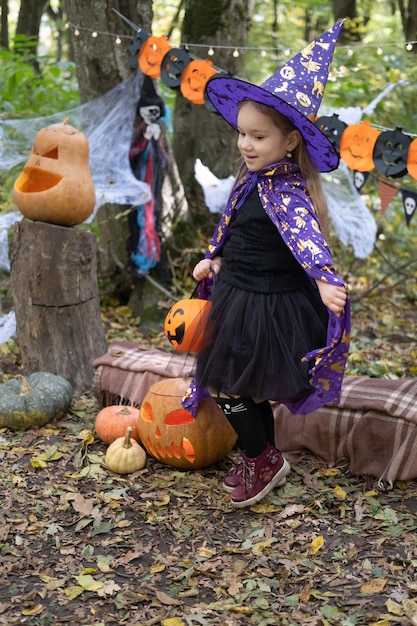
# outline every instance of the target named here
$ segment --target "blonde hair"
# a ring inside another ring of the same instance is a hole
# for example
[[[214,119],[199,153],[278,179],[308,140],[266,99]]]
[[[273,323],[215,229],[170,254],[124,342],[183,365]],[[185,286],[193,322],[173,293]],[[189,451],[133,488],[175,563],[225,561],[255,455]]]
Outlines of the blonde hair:
[[[301,173],[306,183],[307,189],[315,211],[319,220],[324,237],[328,240],[328,230],[329,226],[328,217],[328,208],[320,176],[316,166],[310,156],[304,139],[299,131],[289,119],[274,109],[266,105],[253,101],[251,101],[260,112],[270,117],[274,123],[281,131],[285,136],[296,130],[299,137],[298,145],[292,151],[293,157],[293,161],[299,165]],[[245,165],[240,169],[238,177],[239,179],[248,171]]]

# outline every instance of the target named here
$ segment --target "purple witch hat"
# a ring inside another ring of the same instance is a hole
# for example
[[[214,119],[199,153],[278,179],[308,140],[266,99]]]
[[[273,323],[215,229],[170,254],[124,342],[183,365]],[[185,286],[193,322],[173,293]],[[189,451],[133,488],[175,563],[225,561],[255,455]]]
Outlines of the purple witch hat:
[[[340,21],[286,63],[261,85],[257,86],[242,80],[229,77],[213,77],[207,84],[207,95],[214,107],[230,125],[237,129],[237,119],[240,103],[246,100],[255,101],[266,105],[276,110],[292,121],[304,138],[309,153],[318,170],[324,172],[336,169],[340,159],[333,145],[314,123],[317,112],[321,103],[336,42],[344,21]]]

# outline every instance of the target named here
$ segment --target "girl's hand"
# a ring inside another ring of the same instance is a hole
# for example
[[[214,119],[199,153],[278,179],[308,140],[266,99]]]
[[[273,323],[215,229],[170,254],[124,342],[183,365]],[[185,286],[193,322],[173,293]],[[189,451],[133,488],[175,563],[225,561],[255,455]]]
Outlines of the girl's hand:
[[[324,305],[334,313],[338,318],[343,311],[347,298],[347,291],[346,287],[335,286],[320,280],[316,280],[320,295]]]
[[[193,276],[195,280],[200,281],[206,278],[212,278],[220,272],[221,266],[222,257],[216,257],[213,259],[204,259],[199,262],[195,267],[193,271]]]

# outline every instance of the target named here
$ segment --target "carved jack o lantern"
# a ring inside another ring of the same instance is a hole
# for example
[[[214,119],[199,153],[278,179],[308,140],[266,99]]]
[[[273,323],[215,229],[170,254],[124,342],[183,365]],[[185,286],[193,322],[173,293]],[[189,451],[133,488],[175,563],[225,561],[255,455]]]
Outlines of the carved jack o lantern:
[[[179,352],[200,352],[204,346],[204,342],[208,329],[211,306],[211,302],[206,300],[189,298],[179,301],[171,307],[165,319],[164,326],[164,331],[167,338],[171,345]]]
[[[161,64],[161,79],[164,84],[171,88],[176,89],[180,87],[183,72],[186,66],[190,63],[191,59],[190,55],[185,49],[173,48],[165,54]]]
[[[394,178],[401,177],[407,173],[407,162],[408,150],[411,143],[411,137],[402,132],[401,127],[394,130],[390,130],[381,132],[376,141],[373,154],[375,168],[381,173],[386,176]]]
[[[166,36],[158,37],[154,36],[150,36],[143,44],[140,49],[138,60],[139,67],[143,73],[153,78],[157,78],[160,76],[161,68],[161,63],[165,55],[172,47],[169,43]]]
[[[93,210],[96,202],[95,191],[89,168],[89,144],[85,135],[65,122],[51,125],[39,131],[35,138],[31,154],[20,175],[15,182],[13,194],[16,205],[23,215],[30,220],[46,222],[63,226],[72,226],[80,224],[88,218]]]
[[[332,116],[322,116],[318,118],[315,122],[315,124],[329,140],[333,145],[336,150],[339,151],[341,138],[344,131],[347,127],[347,124],[340,119],[338,115],[334,113]]]
[[[172,378],[160,381],[151,386],[143,401],[140,411],[139,422],[139,434],[141,442],[151,456],[165,464],[182,469],[200,469],[212,465],[227,455],[236,443],[237,437],[235,432],[229,423],[223,412],[212,398],[206,398],[201,401],[200,407],[195,420],[190,413],[182,408],[181,401],[188,387],[190,381],[182,378]]]
[[[183,96],[195,104],[205,104],[205,89],[208,81],[217,71],[212,66],[212,62],[207,59],[203,60],[199,59],[195,59],[189,63],[183,72],[180,87],[181,92]]]
[[[379,130],[371,126],[369,121],[362,121],[362,122],[348,126],[344,131],[341,137],[340,146],[340,155],[343,160],[350,169],[362,172],[371,171],[374,167],[373,152],[376,141],[380,133]]]

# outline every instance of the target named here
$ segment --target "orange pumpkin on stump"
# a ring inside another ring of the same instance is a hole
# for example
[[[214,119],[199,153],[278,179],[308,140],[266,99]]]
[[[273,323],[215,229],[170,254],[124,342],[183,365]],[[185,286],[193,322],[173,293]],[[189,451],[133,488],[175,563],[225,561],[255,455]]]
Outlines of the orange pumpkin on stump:
[[[200,407],[195,419],[190,412],[182,408],[181,401],[191,381],[183,378],[170,378],[158,382],[151,386],[143,401],[140,411],[139,424],[139,434],[142,444],[154,458],[165,464],[182,469],[199,469],[207,467],[215,463],[227,455],[236,443],[237,436],[224,414],[215,401],[211,398],[204,398],[201,402]]]
[[[96,201],[94,185],[89,168],[89,142],[85,135],[68,124],[67,120],[62,123],[54,124],[40,130],[35,138],[31,154],[20,175],[15,182],[13,193],[15,204],[20,211],[27,219],[63,226],[74,226],[82,223],[92,214]]]

